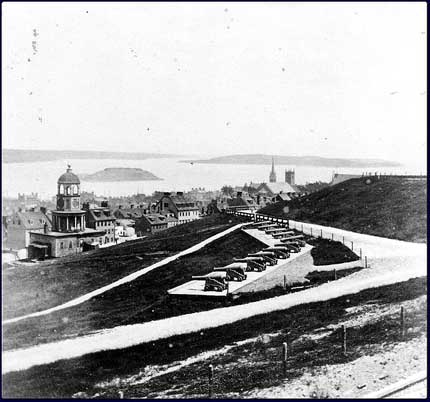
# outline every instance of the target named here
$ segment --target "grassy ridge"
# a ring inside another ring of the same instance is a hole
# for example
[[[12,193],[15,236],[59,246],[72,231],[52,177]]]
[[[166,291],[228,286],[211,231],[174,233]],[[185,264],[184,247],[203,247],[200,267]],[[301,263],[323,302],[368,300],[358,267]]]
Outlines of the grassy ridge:
[[[101,381],[108,381],[118,377],[135,374],[151,364],[165,364],[184,359],[206,350],[213,349],[265,333],[277,331],[287,334],[290,341],[294,341],[309,331],[340,322],[349,314],[347,309],[369,302],[382,304],[395,303],[413,299],[427,293],[427,278],[417,278],[406,282],[363,291],[359,293],[338,298],[329,301],[297,306],[290,309],[253,317],[230,324],[196,333],[178,336],[129,348],[96,353],[78,358],[60,361],[47,365],[34,367],[25,371],[10,373],[3,376],[3,397],[31,397],[36,398],[69,397],[78,391],[92,395],[100,391],[94,385]],[[234,389],[231,379],[238,375],[243,388],[248,390],[252,383],[256,386],[267,386],[279,380],[274,374],[274,363],[280,356],[277,356],[262,365],[257,364],[249,366],[246,371],[233,373],[227,371],[222,380],[217,379],[216,392],[223,392]],[[393,322],[372,324],[351,332],[349,345],[354,352],[349,355],[348,360],[353,360],[361,353],[367,353],[362,344],[382,343],[393,341],[398,333],[398,316]],[[333,341],[338,343],[334,335],[318,349],[312,350],[312,346],[306,345],[302,347],[307,354],[302,353],[294,346],[293,352],[302,362],[298,361],[298,370],[291,369],[289,378],[300,374],[300,367],[307,365],[336,363],[340,357],[333,354]],[[126,396],[145,396],[147,389],[141,388],[126,389]],[[427,313],[423,310],[419,325],[419,331],[425,330]],[[116,397],[114,388],[106,397]],[[179,379],[169,377],[171,386],[173,380],[180,385]],[[410,332],[409,337],[419,336],[417,332]],[[193,391],[198,391],[201,384]],[[286,340],[278,339],[278,343]],[[166,381],[161,377],[160,382]],[[194,372],[194,379],[198,378]]]
[[[234,257],[244,257],[249,253],[260,251],[265,245],[241,231],[237,231],[215,241],[197,252],[180,258],[133,281],[110,290],[80,305],[39,317],[28,319],[4,326],[3,331],[3,346],[4,350],[26,347],[40,343],[52,342],[71,336],[82,335],[92,331],[123,325],[139,323],[222,307],[226,305],[242,304],[286,294],[281,286],[265,291],[253,292],[243,295],[235,301],[215,298],[180,298],[168,295],[167,290],[190,280],[193,275],[209,273],[216,266],[223,266],[231,263]],[[317,261],[326,264],[343,262],[352,260],[346,259],[342,244],[318,239],[312,239],[318,246]],[[333,279],[333,272],[310,277],[314,286]],[[352,273],[357,270],[338,270],[338,278]],[[356,256],[346,248],[350,255]],[[343,248],[339,254],[339,247]]]
[[[116,326],[156,320],[188,313],[206,310],[224,306],[226,300],[194,298],[190,299],[175,298],[167,294],[167,290],[190,280],[193,275],[209,273],[216,266],[223,266],[231,263],[234,257],[245,257],[248,253],[260,251],[265,245],[241,231],[236,231],[227,236],[217,240],[197,252],[180,258],[164,266],[152,271],[133,281],[110,290],[80,305],[39,317],[27,319],[16,323],[5,325],[3,329],[3,349],[20,348],[40,343],[50,342],[74,335]]]
[[[340,242],[327,239],[317,238],[313,238],[306,241],[315,247],[311,250],[311,254],[313,258],[314,265],[318,266],[323,265],[337,264],[359,260],[358,256],[346,246]]]
[[[349,180],[331,187],[326,188],[299,199],[288,202],[279,202],[263,208],[259,212],[274,216],[288,218],[295,220],[334,227],[357,232],[407,241],[426,242],[427,234],[427,180],[412,180],[404,178],[384,178],[380,180],[373,178],[370,184],[365,183],[365,178]],[[283,212],[288,205],[289,213]]]
[[[46,261],[34,266],[3,270],[3,319],[15,317],[56,306],[88,292],[108,284],[125,276],[190,247],[244,220],[239,217],[222,215],[214,215],[203,219],[174,227],[142,239],[55,260]]]

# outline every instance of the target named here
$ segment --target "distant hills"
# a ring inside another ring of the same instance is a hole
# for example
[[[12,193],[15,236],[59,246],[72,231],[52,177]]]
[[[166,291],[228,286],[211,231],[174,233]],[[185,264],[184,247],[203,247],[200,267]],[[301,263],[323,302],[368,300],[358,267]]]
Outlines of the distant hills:
[[[180,157],[180,155],[167,154],[145,153],[112,152],[94,151],[83,151],[61,150],[32,150],[10,149],[2,149],[2,163],[9,163],[42,162],[59,160],[88,159],[109,159],[132,160],[142,160],[156,158],[169,158]]]
[[[139,168],[126,168],[121,167],[117,168],[107,168],[101,171],[96,172],[92,174],[80,174],[78,175],[82,181],[93,182],[106,182],[129,181],[143,181],[158,180],[162,180],[149,171],[143,170]]]
[[[321,167],[394,167],[403,166],[400,163],[378,159],[356,159],[334,158],[328,158],[313,156],[293,156],[273,155],[276,165],[314,166]],[[247,164],[251,165],[258,164],[270,164],[272,160],[272,155],[256,154],[242,154],[240,155],[231,155],[199,160],[183,160],[182,163],[229,164]]]

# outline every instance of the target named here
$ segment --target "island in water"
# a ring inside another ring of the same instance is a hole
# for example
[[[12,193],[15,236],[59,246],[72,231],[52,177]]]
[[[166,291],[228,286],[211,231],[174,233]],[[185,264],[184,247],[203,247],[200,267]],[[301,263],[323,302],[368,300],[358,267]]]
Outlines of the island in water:
[[[129,168],[120,167],[116,168],[105,168],[104,170],[100,171],[90,174],[78,174],[79,178],[83,181],[92,182],[106,182],[129,181],[142,181],[159,180],[163,180],[152,173],[148,171],[137,168]]]
[[[357,159],[335,158],[329,158],[313,156],[295,156],[273,155],[276,164],[283,165],[308,166],[327,167],[394,167],[403,166],[400,163],[378,159]],[[249,165],[264,164],[270,164],[272,160],[272,155],[256,154],[241,154],[239,155],[231,155],[199,160],[182,160],[183,163],[226,164],[245,164]]]

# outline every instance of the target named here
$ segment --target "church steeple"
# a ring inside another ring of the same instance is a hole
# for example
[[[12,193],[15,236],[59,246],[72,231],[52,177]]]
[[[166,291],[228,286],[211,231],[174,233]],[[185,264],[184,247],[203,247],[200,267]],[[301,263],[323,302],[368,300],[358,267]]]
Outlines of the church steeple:
[[[269,182],[273,183],[276,182],[276,173],[274,169],[274,158],[272,155],[272,169],[269,176]]]

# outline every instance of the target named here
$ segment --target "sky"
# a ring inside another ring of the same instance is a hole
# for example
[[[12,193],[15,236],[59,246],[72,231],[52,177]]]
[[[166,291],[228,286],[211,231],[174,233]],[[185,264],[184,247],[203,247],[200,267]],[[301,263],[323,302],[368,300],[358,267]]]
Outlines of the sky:
[[[3,89],[2,148],[95,150],[130,152],[151,152],[216,156],[249,153],[355,158],[378,158],[405,162],[426,161],[427,130],[426,33],[426,3],[420,3],[225,3],[219,2],[195,3],[22,3],[2,2],[2,75]]]

